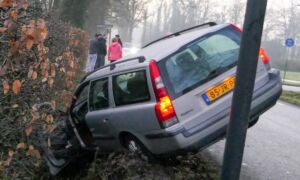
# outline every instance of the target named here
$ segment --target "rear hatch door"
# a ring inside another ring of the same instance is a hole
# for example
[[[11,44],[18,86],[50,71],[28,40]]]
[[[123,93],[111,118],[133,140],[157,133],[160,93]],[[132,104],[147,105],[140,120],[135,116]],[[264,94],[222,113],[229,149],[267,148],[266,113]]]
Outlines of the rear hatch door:
[[[188,128],[195,126],[195,121],[200,124],[201,123],[212,121],[228,114],[231,104],[232,92],[235,86],[235,80],[236,66],[238,58],[241,38],[241,32],[229,24],[228,26],[199,38],[187,45],[181,48],[176,52],[160,61],[158,64],[166,87],[172,99],[178,120]],[[257,70],[255,88],[257,89],[264,85],[268,80],[268,75],[267,70],[263,63],[259,61]]]

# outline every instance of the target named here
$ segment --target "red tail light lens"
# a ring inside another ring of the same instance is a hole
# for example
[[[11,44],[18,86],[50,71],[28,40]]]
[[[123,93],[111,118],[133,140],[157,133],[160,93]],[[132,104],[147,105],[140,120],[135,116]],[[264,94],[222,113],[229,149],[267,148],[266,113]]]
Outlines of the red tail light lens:
[[[157,116],[160,121],[160,122],[164,122],[169,120],[175,116],[175,112],[170,98],[169,96],[165,96],[165,97],[160,98],[159,102],[157,103],[155,107],[156,113]]]
[[[240,32],[244,32],[243,31],[241,28],[234,24],[231,24],[232,28],[233,27]]]
[[[269,64],[269,58],[266,53],[264,49],[262,48],[260,48],[259,55],[259,57],[263,60],[261,61],[265,64]]]
[[[156,61],[152,60],[149,65],[150,67],[151,79],[154,90],[157,100],[158,100],[162,97],[167,96],[167,93],[164,87],[164,85],[161,78],[159,70],[157,66]]]
[[[163,126],[164,127],[168,127],[178,122],[176,116],[175,110],[174,110],[172,102],[165,88],[162,80],[160,74],[156,61],[152,60],[151,61],[149,67],[150,69],[151,79],[154,91],[157,101],[155,108],[156,114],[159,121]]]

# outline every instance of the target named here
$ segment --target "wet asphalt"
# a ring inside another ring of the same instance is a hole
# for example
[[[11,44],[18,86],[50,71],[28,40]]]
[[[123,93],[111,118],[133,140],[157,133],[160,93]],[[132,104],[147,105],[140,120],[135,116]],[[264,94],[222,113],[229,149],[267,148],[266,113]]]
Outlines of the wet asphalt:
[[[276,105],[271,109],[263,114],[257,124],[248,130],[241,173],[240,180],[300,180],[300,108],[281,101],[278,101]],[[223,140],[207,148],[203,153],[209,157],[220,166],[222,163],[225,140]]]

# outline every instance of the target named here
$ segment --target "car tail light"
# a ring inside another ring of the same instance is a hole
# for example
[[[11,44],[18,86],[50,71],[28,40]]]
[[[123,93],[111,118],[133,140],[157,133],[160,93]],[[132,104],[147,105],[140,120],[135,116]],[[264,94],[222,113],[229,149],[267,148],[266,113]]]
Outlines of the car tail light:
[[[264,49],[262,48],[260,48],[259,55],[259,56],[264,64],[269,64],[269,58],[266,53]]]
[[[271,68],[269,62],[269,58],[266,53],[264,49],[262,48],[260,48],[259,52],[259,56],[264,64],[265,64],[266,68],[269,69]],[[241,28],[234,24],[231,24],[231,26],[237,30],[242,33],[243,31]]]
[[[244,32],[243,31],[241,28],[234,24],[231,24],[232,28],[233,27],[240,32]]]
[[[149,64],[150,69],[151,79],[154,91],[157,101],[155,108],[157,118],[160,123],[164,128],[169,127],[177,123],[179,123],[178,122],[175,111],[173,106],[172,101],[165,88],[162,80],[160,74],[158,67],[155,60],[151,60],[150,65]]]
[[[267,55],[264,49],[262,48],[260,48],[259,52],[259,56],[260,58],[264,64],[267,70],[270,70],[271,69],[269,57]]]

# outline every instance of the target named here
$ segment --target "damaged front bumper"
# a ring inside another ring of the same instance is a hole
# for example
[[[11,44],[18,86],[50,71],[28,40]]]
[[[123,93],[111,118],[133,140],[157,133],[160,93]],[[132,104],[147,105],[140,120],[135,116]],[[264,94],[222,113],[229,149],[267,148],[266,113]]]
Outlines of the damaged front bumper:
[[[87,148],[83,147],[75,134],[73,128],[70,123],[66,115],[64,118],[55,124],[55,129],[50,135],[47,131],[39,133],[40,140],[40,144],[44,159],[46,160],[51,175],[55,176],[62,172],[72,161],[84,156],[94,153],[98,148]]]

